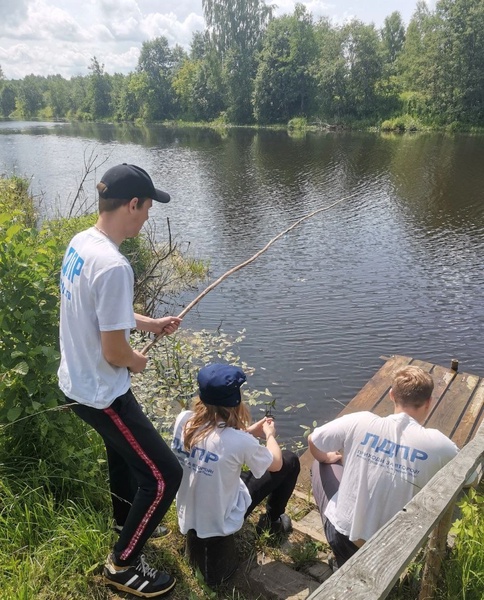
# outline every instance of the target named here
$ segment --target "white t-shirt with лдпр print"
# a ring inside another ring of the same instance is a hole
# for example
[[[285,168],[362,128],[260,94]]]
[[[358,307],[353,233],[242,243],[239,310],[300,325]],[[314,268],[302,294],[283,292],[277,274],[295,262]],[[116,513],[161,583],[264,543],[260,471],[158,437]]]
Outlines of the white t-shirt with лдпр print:
[[[61,360],[58,372],[59,387],[67,397],[85,405],[101,409],[108,407],[117,397],[127,392],[130,386],[130,375],[127,368],[113,366],[103,357],[100,331],[125,330],[126,339],[129,340],[130,330],[136,326],[133,305],[134,276],[130,264],[111,240],[93,227],[74,236],[65,253],[60,277],[61,299],[60,333]]]
[[[411,500],[437,472],[457,454],[459,448],[439,430],[425,428],[406,413],[393,414],[383,418],[369,412],[357,412],[342,417],[315,429],[311,436],[312,441],[317,449],[326,452],[342,450],[344,457],[344,469],[339,490],[329,501],[325,515],[338,531],[353,541],[362,539],[366,541]]]
[[[176,418],[172,447],[183,468],[182,482],[178,491],[176,501],[180,530],[184,535],[191,529],[195,530],[198,537],[203,538],[229,535],[239,530],[243,525],[245,513],[251,503],[251,498],[246,486],[240,478],[242,466],[246,465],[257,479],[262,477],[272,463],[273,455],[268,449],[260,444],[256,438],[249,433],[228,427],[219,427],[211,432],[190,451],[184,449],[183,428],[194,413],[190,411],[184,411]]]

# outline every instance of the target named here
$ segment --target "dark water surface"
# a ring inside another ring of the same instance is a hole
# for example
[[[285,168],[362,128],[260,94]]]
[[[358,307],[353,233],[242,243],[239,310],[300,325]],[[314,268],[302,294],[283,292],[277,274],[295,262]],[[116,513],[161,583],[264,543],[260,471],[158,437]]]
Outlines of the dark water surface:
[[[44,217],[66,211],[82,178],[85,159],[92,153],[107,161],[85,184],[94,201],[94,184],[107,167],[120,162],[132,162],[146,168],[158,185],[173,195],[171,204],[151,210],[159,231],[165,234],[168,215],[174,237],[189,244],[195,256],[211,260],[211,280],[259,251],[268,241],[306,214],[350,195],[346,201],[306,221],[278,241],[256,261],[225,280],[184,319],[187,328],[222,329],[231,336],[245,328],[246,338],[237,348],[242,359],[257,368],[250,385],[271,390],[277,401],[276,410],[280,431],[285,438],[302,434],[301,424],[321,423],[335,416],[382,364],[380,357],[400,353],[447,366],[455,356],[462,371],[484,375],[483,327],[484,169],[484,137],[431,134],[388,136],[367,133],[319,134],[291,137],[285,132],[232,130],[225,134],[205,130],[103,125],[2,122],[0,126],[0,172],[30,177]],[[284,412],[284,407],[306,402],[306,409]]]

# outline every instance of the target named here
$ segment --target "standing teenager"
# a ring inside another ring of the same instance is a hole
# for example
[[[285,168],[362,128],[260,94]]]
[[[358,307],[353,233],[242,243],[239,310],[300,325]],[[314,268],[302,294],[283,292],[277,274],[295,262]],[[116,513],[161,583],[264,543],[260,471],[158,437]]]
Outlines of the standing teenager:
[[[134,313],[133,304],[134,275],[129,263],[118,248],[125,239],[137,236],[146,220],[153,201],[165,203],[171,199],[168,194],[155,188],[148,173],[136,165],[122,164],[113,167],[106,172],[97,187],[99,194],[99,215],[96,225],[76,235],[71,241],[65,254],[60,278],[61,296],[60,339],[61,361],[58,373],[60,387],[73,411],[101,435],[106,446],[111,494],[115,523],[121,531],[119,537],[107,559],[104,571],[105,580],[118,589],[142,597],[157,597],[169,592],[176,584],[172,576],[148,566],[142,554],[143,546],[163,518],[177,492],[182,474],[178,461],[141,409],[130,388],[130,375],[145,370],[148,358],[129,344],[130,330],[135,328],[146,332],[173,334],[182,320],[172,316],[155,319]]]

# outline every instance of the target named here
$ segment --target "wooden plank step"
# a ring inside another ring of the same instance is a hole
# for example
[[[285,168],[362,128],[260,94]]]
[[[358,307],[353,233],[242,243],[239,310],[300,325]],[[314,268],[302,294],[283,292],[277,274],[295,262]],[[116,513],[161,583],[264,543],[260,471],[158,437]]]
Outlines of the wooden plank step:
[[[443,395],[431,415],[426,426],[437,429],[446,435],[451,438],[461,418],[466,412],[467,406],[470,401],[479,382],[479,376],[464,374],[457,374],[448,390]]]
[[[257,557],[257,565],[252,568],[248,574],[248,581],[253,593],[252,598],[259,597],[261,593],[264,598],[269,598],[272,600],[304,600],[312,593],[316,590],[319,584],[313,578],[293,569],[287,565],[260,554]]]
[[[407,365],[413,360],[409,357],[401,356],[394,356],[385,363],[379,370],[364,386],[341,412],[338,416],[360,411],[371,411],[380,414],[375,408],[385,396],[388,392],[395,372]]]
[[[297,521],[293,521],[293,528],[294,530],[307,535],[316,540],[325,543],[327,543],[324,533],[321,517],[317,509],[313,509],[301,519]]]
[[[430,420],[437,407],[450,387],[458,372],[435,364],[433,368],[430,372],[434,381],[434,390],[432,395],[433,401],[431,409],[423,425],[427,427]]]
[[[306,501],[314,506],[316,505],[315,500],[311,492],[312,491],[305,491],[307,492],[302,491],[297,488],[295,488],[293,492],[293,495],[301,499]]]
[[[310,470],[314,459],[309,450],[306,450],[300,458],[301,470],[297,481],[296,488],[303,496],[307,497],[311,490],[311,477]]]
[[[478,428],[483,419],[484,413],[484,380],[481,379],[466,409],[466,411],[462,417],[452,437],[454,443],[461,448],[467,443],[468,443],[475,432]]]

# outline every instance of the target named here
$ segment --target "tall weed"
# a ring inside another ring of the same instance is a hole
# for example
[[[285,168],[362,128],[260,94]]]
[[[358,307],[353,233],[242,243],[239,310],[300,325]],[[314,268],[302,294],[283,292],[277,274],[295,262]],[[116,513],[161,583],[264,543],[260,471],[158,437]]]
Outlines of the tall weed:
[[[90,580],[86,575],[105,557],[111,543],[110,520],[107,507],[103,510],[93,506],[87,495],[61,503],[43,486],[43,478],[31,476],[28,481],[12,485],[13,479],[2,477],[0,481],[0,529],[2,533],[2,542],[0,546],[0,594],[3,600],[33,599],[58,600],[71,600],[96,596],[88,594]]]

